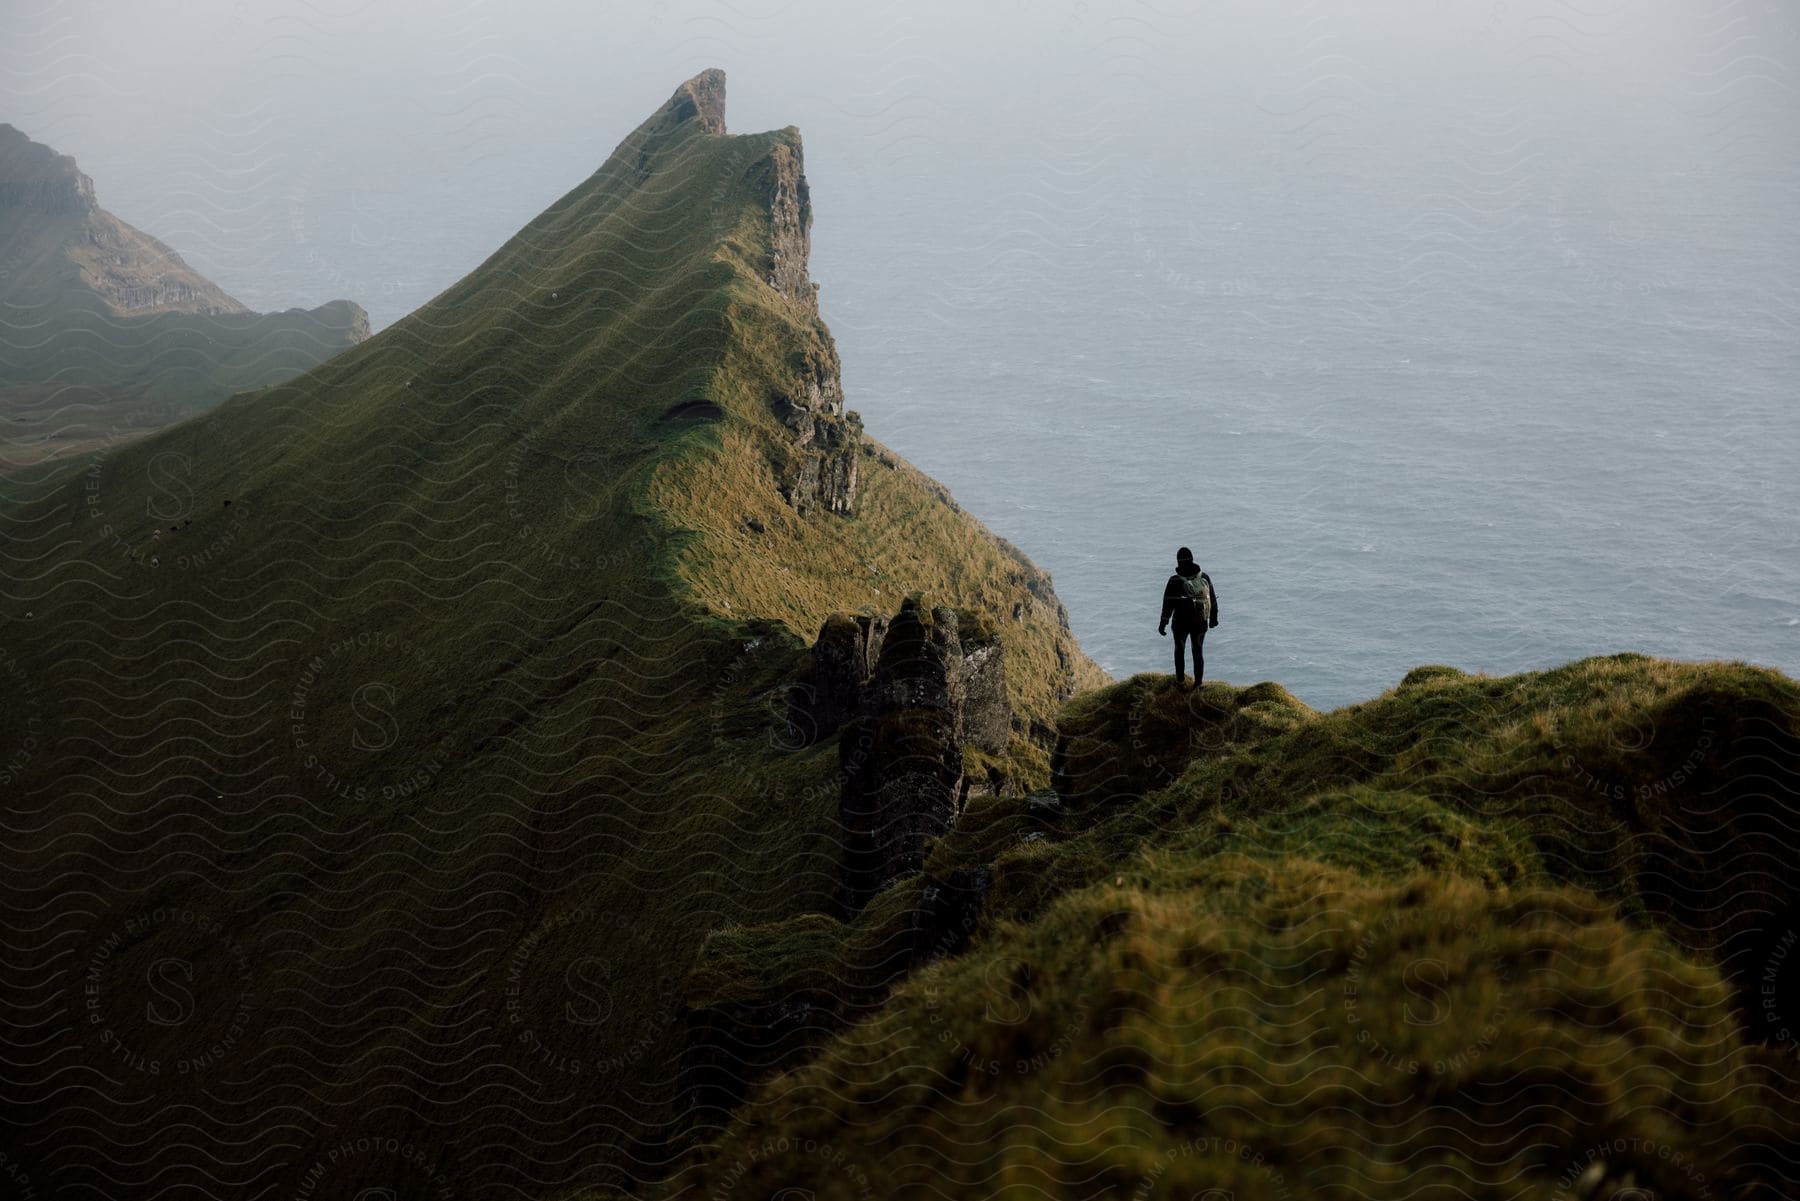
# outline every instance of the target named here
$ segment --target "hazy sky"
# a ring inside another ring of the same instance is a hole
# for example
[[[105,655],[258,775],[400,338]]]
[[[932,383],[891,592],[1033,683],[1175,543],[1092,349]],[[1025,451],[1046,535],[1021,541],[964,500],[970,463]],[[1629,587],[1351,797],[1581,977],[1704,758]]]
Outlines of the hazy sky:
[[[1392,158],[1401,177],[1457,152],[1441,140],[1445,110],[1512,119],[1525,110],[1567,130],[1575,155],[1586,138],[1678,160],[1703,144],[1708,170],[1785,170],[1797,145],[1796,4],[1676,0],[1344,0],[1338,3],[1005,0],[863,5],[834,0],[645,2],[353,0],[7,0],[0,7],[0,117],[79,159],[109,209],[169,241],[225,287],[258,308],[313,303],[348,294],[386,324],[442,288],[599,163],[620,137],[693,71],[717,64],[730,73],[729,122],[735,130],[801,125],[821,214],[819,275],[830,288],[833,250],[869,223],[889,238],[938,236],[970,203],[1044,210],[1044,189],[1081,193],[1040,232],[1053,242],[1074,228],[1125,229],[1117,211],[1152,191],[1182,191],[1197,170],[1218,182],[1242,171],[1285,177],[1296,189],[1338,187],[1344,159]],[[995,191],[971,197],[970,175],[991,163]]]

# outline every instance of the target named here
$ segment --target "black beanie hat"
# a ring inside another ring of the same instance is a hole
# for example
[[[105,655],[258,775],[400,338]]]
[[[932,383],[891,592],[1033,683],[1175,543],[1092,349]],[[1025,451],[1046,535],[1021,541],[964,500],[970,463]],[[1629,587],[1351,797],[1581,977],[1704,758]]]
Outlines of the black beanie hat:
[[[1184,563],[1193,561],[1193,555],[1190,549],[1184,546],[1178,549],[1176,556],[1178,563]]]

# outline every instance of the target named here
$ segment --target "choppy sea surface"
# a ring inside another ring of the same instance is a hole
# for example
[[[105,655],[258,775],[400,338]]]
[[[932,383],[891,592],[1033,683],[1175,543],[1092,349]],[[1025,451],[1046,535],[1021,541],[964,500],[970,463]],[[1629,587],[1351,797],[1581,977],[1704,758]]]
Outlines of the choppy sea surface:
[[[852,394],[879,435],[951,485],[965,505],[1050,567],[1086,650],[1115,675],[1170,668],[1153,623],[1176,545],[1190,545],[1216,581],[1223,620],[1208,642],[1207,673],[1238,682],[1277,679],[1317,707],[1367,699],[1424,662],[1498,674],[1625,650],[1689,659],[1740,658],[1800,673],[1800,309],[1795,306],[1794,180],[1745,181],[1726,199],[1714,181],[1676,167],[1624,176],[1592,162],[1561,187],[1530,178],[1487,180],[1488,209],[1422,197],[1417,184],[1373,175],[1362,192],[1296,198],[1227,181],[1140,200],[1126,237],[1102,225],[1055,247],[1058,268],[980,290],[954,325],[897,297],[957,285],[954,252],[888,261],[885,277],[848,305],[856,280],[827,278]]]
[[[401,7],[295,3],[228,7],[147,55],[171,18],[110,9],[73,74],[54,22],[0,52],[0,102],[20,128],[78,157],[110,209],[164,239],[247,304],[268,309],[350,296],[383,327],[453,282],[597,164],[677,83],[705,65],[727,68],[733,130],[801,126],[816,212],[812,268],[844,361],[846,390],[873,434],[946,483],[967,508],[1051,570],[1084,648],[1114,675],[1168,668],[1156,608],[1177,545],[1190,545],[1217,582],[1223,622],[1207,643],[1209,677],[1280,681],[1316,707],[1373,697],[1425,662],[1503,673],[1625,650],[1689,659],[1738,658],[1800,672],[1800,54],[1800,11],[1742,0],[1579,7],[1551,0],[1482,4],[920,4],[875,20],[810,0],[768,10],[704,1],[542,12],[527,26],[513,6],[469,3],[449,23],[416,20]]]

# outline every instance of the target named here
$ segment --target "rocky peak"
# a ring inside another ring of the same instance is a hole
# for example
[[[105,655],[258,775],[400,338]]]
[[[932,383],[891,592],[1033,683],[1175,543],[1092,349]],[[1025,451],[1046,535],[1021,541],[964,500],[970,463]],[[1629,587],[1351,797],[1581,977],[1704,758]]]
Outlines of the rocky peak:
[[[0,206],[36,209],[51,213],[80,215],[96,211],[97,207],[92,180],[79,170],[75,160],[33,140],[10,124],[0,124]]]
[[[774,466],[783,500],[802,516],[817,509],[845,515],[853,510],[857,488],[857,455],[863,443],[859,419],[846,411],[839,362],[833,341],[818,311],[817,286],[808,275],[812,211],[799,134],[790,127],[765,156],[748,167],[745,178],[768,211],[768,256],[758,272],[766,284],[803,310],[802,321],[813,333],[812,345],[795,355],[788,377],[768,397],[771,409],[792,435]],[[725,135],[726,76],[722,70],[712,67],[684,82],[658,111],[642,124],[635,165],[638,180],[649,179],[660,156],[696,129],[707,135]]]
[[[665,107],[681,121],[697,120],[705,133],[725,134],[726,74],[721,68],[707,68],[680,85]]]
[[[709,68],[700,72],[679,86],[667,102],[639,127],[643,135],[636,163],[637,176],[641,179],[649,176],[653,159],[674,139],[685,134],[692,127],[706,134],[721,135],[726,134],[725,113],[725,72],[716,68]]]

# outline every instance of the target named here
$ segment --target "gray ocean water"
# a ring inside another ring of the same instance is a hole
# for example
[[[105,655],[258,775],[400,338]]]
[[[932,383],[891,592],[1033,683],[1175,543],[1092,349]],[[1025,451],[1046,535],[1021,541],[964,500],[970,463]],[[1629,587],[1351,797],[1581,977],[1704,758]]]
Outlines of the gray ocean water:
[[[1318,707],[1373,697],[1422,662],[1505,673],[1623,649],[1682,658],[1741,658],[1800,674],[1800,226],[1800,34],[1788,9],[1755,3],[1487,4],[919,5],[874,16],[824,4],[595,6],[216,4],[78,16],[73,0],[12,18],[0,117],[79,157],[112,210],[164,238],[247,304],[277,308],[350,296],[386,325],[451,283],[587,171],[682,79],[709,64],[728,69],[732,128],[802,127],[816,213],[813,272],[845,363],[846,389],[873,434],[949,485],[964,505],[1051,570],[1084,647],[1114,675],[1167,668],[1156,603],[1176,545],[1190,545],[1218,583],[1223,621],[1207,644],[1209,677],[1280,681]]]
[[[1217,582],[1224,619],[1208,642],[1208,671],[1232,680],[1279,679],[1316,706],[1368,698],[1422,662],[1504,673],[1622,649],[1685,658],[1739,658],[1800,671],[1800,339],[1795,334],[1793,179],[1745,185],[1722,203],[1705,176],[1673,166],[1621,176],[1602,160],[1571,169],[1558,194],[1521,169],[1493,180],[1488,210],[1421,197],[1414,185],[1371,173],[1357,192],[1294,196],[1198,170],[1137,210],[1138,227],[1121,239],[1102,227],[1057,247],[1058,262],[1081,265],[1002,292],[968,277],[970,321],[944,327],[929,309],[895,334],[881,315],[908,309],[901,296],[957,284],[954,253],[891,269],[837,322],[860,402],[881,434],[954,487],[969,508],[1050,564],[1085,646],[1114,674],[1169,667],[1152,625],[1174,546],[1189,544]],[[1003,215],[965,234],[970,246],[1005,237]],[[946,428],[960,398],[977,413]]]

